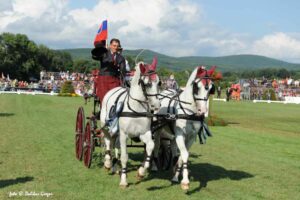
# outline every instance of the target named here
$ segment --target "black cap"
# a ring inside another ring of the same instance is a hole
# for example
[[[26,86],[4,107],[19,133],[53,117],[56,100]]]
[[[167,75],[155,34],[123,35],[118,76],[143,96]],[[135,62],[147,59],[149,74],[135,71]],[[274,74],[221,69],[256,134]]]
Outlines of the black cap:
[[[105,47],[105,41],[102,41],[100,42],[96,44],[95,43],[95,48],[91,50],[92,58],[95,60],[101,60],[101,58],[103,55],[103,54],[107,52],[107,49]]]

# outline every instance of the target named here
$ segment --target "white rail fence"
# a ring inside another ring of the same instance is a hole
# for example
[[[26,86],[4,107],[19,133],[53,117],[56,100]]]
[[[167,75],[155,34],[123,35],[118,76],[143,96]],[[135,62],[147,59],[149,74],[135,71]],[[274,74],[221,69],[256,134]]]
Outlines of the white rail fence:
[[[300,97],[293,97],[287,96],[284,101],[280,101],[264,100],[253,100],[253,103],[274,103],[289,104],[291,103],[296,104],[300,104]],[[19,90],[21,91],[0,91],[0,94],[18,94],[35,95],[46,95],[55,96],[59,94],[57,93],[52,92],[48,93],[35,91],[23,91]],[[217,101],[221,101],[226,102],[226,99],[215,98],[212,100]]]
[[[251,102],[256,103],[274,103],[289,104],[300,104],[300,97],[295,97],[287,96],[284,101],[280,101],[264,100],[254,100]],[[212,100],[217,101],[222,101],[226,102],[226,99],[223,99],[215,98]]]
[[[49,93],[34,91],[0,91],[0,94],[19,94],[34,95],[47,95],[54,96],[59,94],[57,93],[51,92]]]

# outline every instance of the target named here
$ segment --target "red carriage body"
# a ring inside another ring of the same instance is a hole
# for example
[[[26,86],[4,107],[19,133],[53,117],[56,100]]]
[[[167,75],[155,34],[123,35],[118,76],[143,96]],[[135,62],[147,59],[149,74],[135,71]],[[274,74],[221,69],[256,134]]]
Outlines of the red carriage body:
[[[99,99],[101,103],[106,93],[110,90],[121,85],[121,82],[119,78],[113,76],[99,75],[99,70],[93,70],[94,82],[94,93]]]

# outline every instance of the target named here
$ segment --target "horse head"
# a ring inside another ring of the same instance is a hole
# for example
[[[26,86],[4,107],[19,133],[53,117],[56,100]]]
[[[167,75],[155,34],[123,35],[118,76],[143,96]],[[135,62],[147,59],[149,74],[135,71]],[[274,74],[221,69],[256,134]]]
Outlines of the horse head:
[[[215,66],[208,70],[204,69],[206,68],[202,66],[201,67],[197,67],[195,72],[192,74],[194,74],[194,78],[191,84],[192,88],[193,86],[192,92],[193,98],[195,102],[197,110],[197,114],[202,115],[206,114],[207,108],[207,101],[209,97],[210,94],[214,94],[215,90],[215,87],[213,81],[213,75],[215,71]]]
[[[144,96],[148,102],[151,109],[152,110],[158,110],[160,107],[160,102],[158,98],[158,92],[159,78],[156,71],[157,67],[157,57],[154,57],[153,60],[152,64],[148,64],[141,62],[138,63],[136,69],[139,75],[138,84],[141,88]]]

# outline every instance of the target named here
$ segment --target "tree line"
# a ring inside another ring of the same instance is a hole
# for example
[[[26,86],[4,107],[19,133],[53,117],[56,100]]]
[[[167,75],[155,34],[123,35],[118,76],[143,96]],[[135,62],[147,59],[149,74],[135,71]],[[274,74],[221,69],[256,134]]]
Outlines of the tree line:
[[[27,36],[23,34],[2,33],[0,36],[0,72],[10,75],[10,78],[16,78],[22,80],[29,80],[34,78],[38,78],[41,70],[52,71],[61,71],[72,70],[73,66],[73,61],[71,55],[67,52],[52,50],[42,44],[38,45],[33,41],[29,40]]]
[[[9,74],[11,78],[16,78],[22,80],[29,80],[32,78],[38,79],[41,70],[52,71],[65,71],[85,73],[89,73],[93,69],[97,69],[99,66],[99,62],[89,59],[83,59],[73,60],[69,52],[53,50],[41,44],[39,45],[33,41],[28,39],[26,35],[22,34],[2,33],[0,36],[0,73]],[[246,79],[253,78],[259,78],[264,77],[268,79],[277,78],[283,79],[289,77],[296,79],[300,79],[300,71],[293,70],[270,68],[266,68],[264,69],[249,70],[237,72],[239,71],[232,72],[228,71],[223,73],[223,82],[234,82],[242,78]],[[163,66],[158,69],[159,76],[167,77],[171,74],[174,74],[178,84],[182,86],[185,85],[192,71],[191,69],[179,71],[173,71]],[[134,66],[134,60],[131,56],[126,56],[126,59],[132,69]]]
[[[262,68],[264,69],[248,70],[237,72],[232,72],[230,71],[222,73],[224,78],[229,81],[233,81],[239,79],[249,79],[258,78],[275,79],[283,79],[290,78],[290,77],[294,79],[300,79],[300,70],[288,70],[284,68]]]

